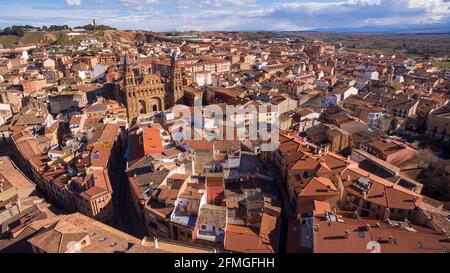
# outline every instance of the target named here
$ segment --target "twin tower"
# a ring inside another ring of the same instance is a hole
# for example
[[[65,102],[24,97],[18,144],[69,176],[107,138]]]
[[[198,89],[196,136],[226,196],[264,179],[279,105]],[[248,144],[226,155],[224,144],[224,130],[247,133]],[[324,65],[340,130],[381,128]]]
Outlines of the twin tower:
[[[127,111],[128,119],[130,123],[135,118],[142,114],[148,114],[157,111],[163,111],[177,104],[183,104],[183,83],[181,69],[178,63],[179,50],[178,52],[177,50],[172,54],[170,66],[170,76],[168,77],[161,76],[160,74],[149,73],[142,75],[134,75],[133,67],[130,63],[128,55],[125,57],[124,68],[124,76],[123,89]]]

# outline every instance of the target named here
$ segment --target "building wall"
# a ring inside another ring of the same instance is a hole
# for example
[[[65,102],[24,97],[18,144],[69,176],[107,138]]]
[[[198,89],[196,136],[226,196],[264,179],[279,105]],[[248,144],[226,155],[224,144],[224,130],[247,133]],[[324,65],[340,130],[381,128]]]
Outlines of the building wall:
[[[441,116],[432,115],[428,115],[427,124],[427,134],[432,137],[435,138],[449,139],[450,137],[450,118]]]
[[[145,208],[144,213],[144,219],[147,232],[150,235],[158,237],[163,238],[171,239],[172,237],[171,228],[169,222],[169,220],[161,217],[154,213],[150,210],[147,208]]]
[[[87,98],[86,93],[81,93],[83,94],[69,95],[63,95],[51,97],[49,99],[51,112],[54,114],[67,111],[72,109],[73,108],[77,109],[81,109],[86,106],[88,102]]]
[[[22,85],[24,92],[29,93],[39,91],[47,86],[47,81],[44,79],[41,79],[37,80],[26,80],[22,82]]]

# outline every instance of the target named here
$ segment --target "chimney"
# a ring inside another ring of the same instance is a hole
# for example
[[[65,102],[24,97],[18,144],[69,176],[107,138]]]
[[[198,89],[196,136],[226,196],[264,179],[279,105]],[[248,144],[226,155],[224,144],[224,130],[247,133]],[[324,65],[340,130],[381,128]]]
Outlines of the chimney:
[[[390,214],[390,210],[391,209],[387,208],[386,207],[383,219],[386,221],[390,220],[389,219]]]
[[[359,220],[360,218],[359,213],[358,215],[358,211],[356,208],[354,211],[354,218]]]
[[[154,237],[154,247],[157,249],[159,249],[159,245],[158,238],[156,237]]]
[[[347,240],[348,238],[350,233],[348,229],[345,230],[345,235],[344,235]]]

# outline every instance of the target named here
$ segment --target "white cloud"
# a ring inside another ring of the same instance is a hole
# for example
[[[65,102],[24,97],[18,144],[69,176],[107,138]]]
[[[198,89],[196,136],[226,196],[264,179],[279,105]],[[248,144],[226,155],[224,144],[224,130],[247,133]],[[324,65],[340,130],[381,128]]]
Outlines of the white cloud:
[[[66,0],[67,5],[74,6],[80,6],[81,4],[81,0]]]
[[[160,2],[160,0],[119,0],[120,3],[127,5],[134,5],[151,4],[156,4]]]
[[[75,25],[87,24],[94,18],[103,24],[109,24],[118,28],[133,29],[145,29],[159,31],[178,29],[219,30],[300,30],[320,28],[349,28],[367,26],[402,26],[420,24],[445,23],[450,28],[450,1],[440,0],[329,0],[325,1],[313,0],[298,0],[290,1],[274,0],[274,2],[259,0],[91,0],[66,0],[67,4],[78,8],[50,8],[46,6],[30,5],[15,3],[2,8],[0,12],[0,23],[6,25],[23,23],[38,24],[60,24],[65,23]]]
[[[342,1],[316,2],[296,2],[275,4],[264,17],[269,20],[276,20],[287,19],[293,23],[301,23],[311,28],[324,27],[358,27],[372,24],[375,25],[391,25],[400,24],[404,25],[438,23],[446,20],[448,21],[450,17],[450,3],[443,0],[350,0]]]
[[[252,7],[256,6],[257,2],[256,0],[179,0],[176,5],[180,8],[189,9],[189,8],[212,9],[221,8],[219,9],[224,9],[236,7],[241,7],[239,8],[248,7]]]

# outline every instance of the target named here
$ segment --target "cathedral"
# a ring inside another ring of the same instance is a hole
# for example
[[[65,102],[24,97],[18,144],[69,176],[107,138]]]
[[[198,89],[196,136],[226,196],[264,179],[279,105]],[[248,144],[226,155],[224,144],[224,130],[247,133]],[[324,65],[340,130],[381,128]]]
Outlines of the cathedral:
[[[170,77],[164,77],[158,74],[151,73],[147,73],[143,75],[135,75],[132,65],[130,64],[128,56],[126,56],[124,64],[124,76],[123,89],[127,111],[128,119],[130,123],[135,118],[142,114],[147,114],[156,111],[163,111],[177,104],[181,104],[183,97],[183,85],[181,73],[181,70],[177,61],[179,52],[175,51],[171,58]]]

